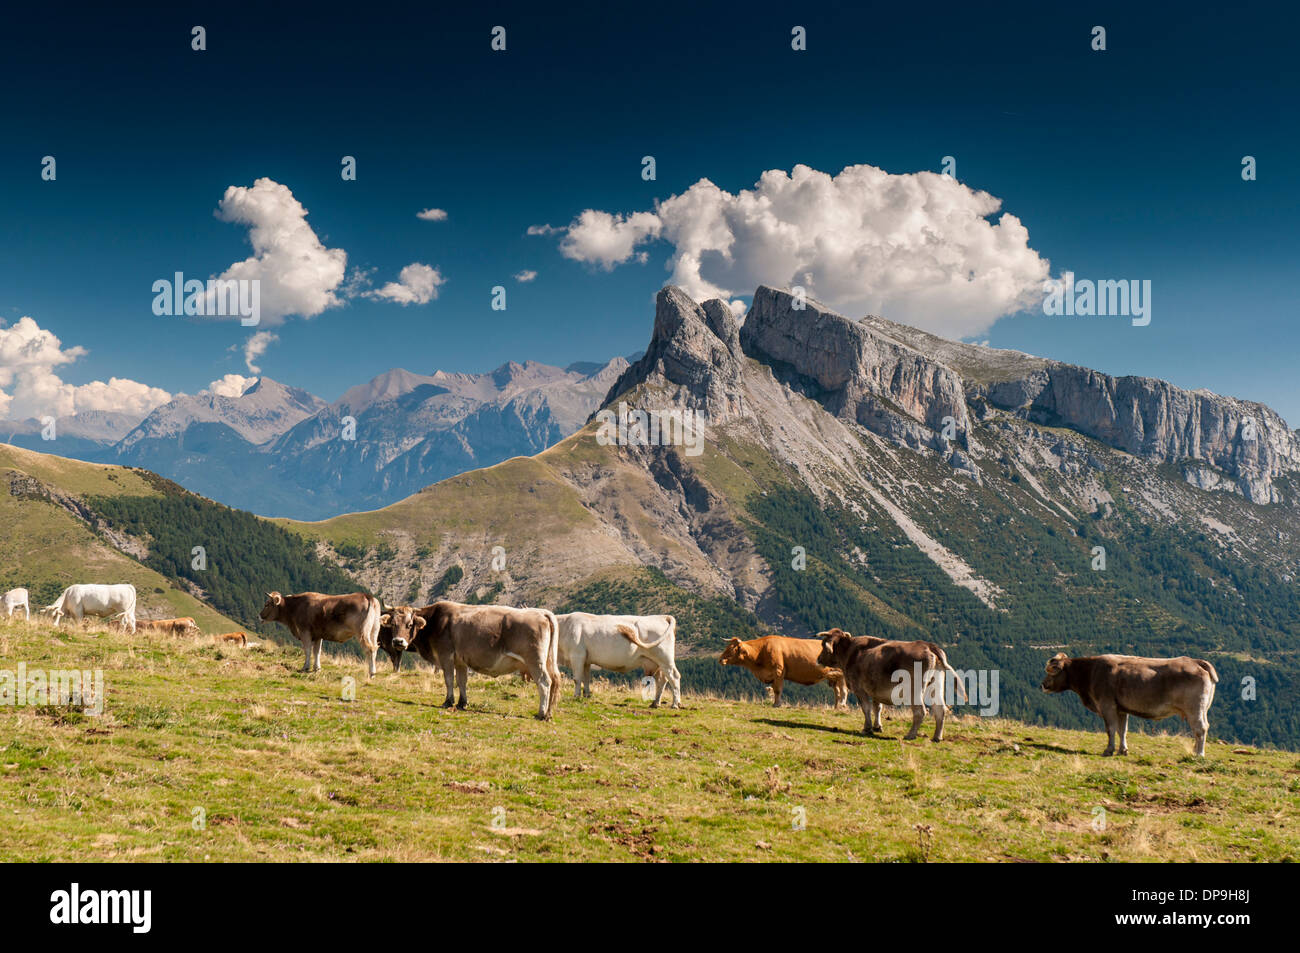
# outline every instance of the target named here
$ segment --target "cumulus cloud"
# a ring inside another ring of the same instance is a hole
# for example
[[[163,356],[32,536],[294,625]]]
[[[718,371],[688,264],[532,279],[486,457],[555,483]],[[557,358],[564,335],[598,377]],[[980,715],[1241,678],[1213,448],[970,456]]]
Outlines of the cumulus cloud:
[[[248,377],[235,373],[228,373],[218,380],[212,381],[205,390],[217,396],[233,398],[241,396],[247,389],[257,382],[258,377]]]
[[[404,305],[413,304],[422,305],[438,297],[438,289],[446,280],[436,268],[420,263],[411,263],[400,270],[398,281],[387,283],[377,290],[366,293],[369,297],[388,300]]]
[[[63,381],[55,369],[76,361],[88,352],[80,346],[64,348],[59,338],[51,332],[42,328],[30,317],[24,317],[10,327],[0,326],[0,419],[20,420],[48,416],[58,417],[91,411],[100,411],[132,414],[142,418],[156,407],[171,400],[172,395],[164,390],[131,380],[113,377],[106,381],[95,381],[82,385],[72,385]]]
[[[444,221],[448,218],[448,214],[445,210],[437,208],[428,208],[417,213],[417,218],[427,221],[432,221],[437,222]]]
[[[523,283],[531,282],[537,277],[538,273],[534,270],[526,270],[528,269],[518,272],[513,276],[516,281]]]
[[[279,340],[278,335],[268,331],[260,331],[251,335],[244,344],[243,353],[246,366],[252,374],[257,375],[261,373],[260,367],[255,364],[271,345]],[[239,375],[226,375],[230,377]]]
[[[257,179],[252,187],[228,186],[215,214],[219,220],[249,226],[249,239],[253,249],[253,256],[231,266],[218,277],[224,280],[260,280],[261,320],[263,324],[279,324],[289,315],[312,317],[342,302],[336,291],[344,280],[347,258],[345,250],[326,248],[306,220],[308,212],[286,186],[264,177]]]
[[[659,215],[646,211],[623,216],[588,208],[571,224],[560,244],[561,253],[566,257],[580,261],[594,263],[607,270],[634,257],[643,262],[648,258],[647,253],[635,251],[638,245],[660,236],[666,221]]]
[[[753,188],[731,194],[704,178],[680,194],[657,203],[654,211],[620,215],[586,209],[565,230],[559,249],[566,256],[607,270],[631,260],[646,260],[643,246],[659,238],[672,246],[669,281],[698,299],[717,297],[731,299],[761,284],[804,287],[809,295],[850,316],[875,313],[955,338],[982,333],[1000,317],[1039,304],[1050,264],[1029,246],[1027,229],[1015,215],[999,212],[1002,200],[935,173],[891,174],[869,165],[850,166],[833,176],[799,164],[788,174],[782,170],[765,171]]]

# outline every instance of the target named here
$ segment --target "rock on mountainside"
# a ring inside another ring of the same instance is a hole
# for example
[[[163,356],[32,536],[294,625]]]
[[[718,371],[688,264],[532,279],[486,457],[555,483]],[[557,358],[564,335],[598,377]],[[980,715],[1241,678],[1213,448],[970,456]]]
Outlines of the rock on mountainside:
[[[1300,484],[1294,435],[1268,407],[1139,378],[1118,378],[1035,357],[947,341],[874,317],[852,320],[779,290],[759,287],[742,325],[719,300],[696,303],[677,288],[660,291],[648,351],[614,381],[602,403],[652,411],[695,408],[705,417],[703,453],[694,457],[681,445],[618,444],[596,420],[544,452],[447,479],[381,511],[293,526],[389,599],[414,601],[438,594],[560,608],[681,613],[696,598],[733,600],[767,626],[798,636],[837,624],[859,634],[932,638],[949,645],[954,664],[1002,672],[1004,713],[1031,721],[1084,725],[1084,714],[1036,691],[1043,663],[1054,651],[1204,656],[1213,660],[1225,685],[1250,677],[1278,697],[1300,670]],[[1300,698],[1266,711],[1225,690],[1215,704],[1223,735],[1300,746]],[[703,612],[678,632],[684,653],[714,654],[727,617]],[[717,679],[716,666],[701,657],[694,678]]]

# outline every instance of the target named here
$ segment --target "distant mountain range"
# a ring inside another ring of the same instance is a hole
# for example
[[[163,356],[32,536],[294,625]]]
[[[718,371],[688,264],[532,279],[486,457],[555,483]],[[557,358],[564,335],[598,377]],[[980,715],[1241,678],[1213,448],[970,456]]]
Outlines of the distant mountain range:
[[[349,390],[333,403],[262,376],[239,396],[183,395],[153,410],[142,420],[121,414],[89,413],[56,419],[54,440],[44,440],[37,420],[0,423],[0,435],[16,446],[83,460],[148,468],[218,502],[260,514],[311,520],[386,505],[453,474],[541,451],[581,427],[629,362],[622,357],[602,364],[580,363],[561,368],[534,362],[508,363],[486,374],[435,373],[427,376],[396,368]]]

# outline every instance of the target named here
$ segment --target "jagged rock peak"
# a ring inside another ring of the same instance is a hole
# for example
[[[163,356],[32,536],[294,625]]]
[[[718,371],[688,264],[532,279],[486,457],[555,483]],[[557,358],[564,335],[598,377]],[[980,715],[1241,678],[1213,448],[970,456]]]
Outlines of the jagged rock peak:
[[[714,299],[700,306],[680,288],[666,285],[656,296],[656,311],[651,341],[645,354],[622,374],[611,389],[604,403],[608,404],[637,385],[646,382],[661,388],[675,404],[704,412],[709,421],[720,422],[742,412],[741,381],[744,364],[737,323],[726,304]]]

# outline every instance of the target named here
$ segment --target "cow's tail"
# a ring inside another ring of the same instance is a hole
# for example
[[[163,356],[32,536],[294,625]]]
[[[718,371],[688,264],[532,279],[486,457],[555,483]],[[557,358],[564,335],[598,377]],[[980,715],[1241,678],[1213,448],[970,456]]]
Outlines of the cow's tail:
[[[378,645],[380,625],[380,618],[383,612],[381,600],[377,597],[371,595],[368,600],[367,611],[362,630],[363,641],[367,648]]]
[[[1219,680],[1217,672],[1212,664],[1206,660],[1196,659],[1196,664],[1204,671],[1208,674],[1212,682],[1217,684]]]
[[[649,643],[641,641],[634,627],[622,623],[616,624],[615,629],[630,642],[641,649],[654,649],[667,640],[671,639],[675,642],[675,631],[676,621],[674,617],[670,615],[664,617],[669,621],[664,635],[655,641]]]
[[[553,611],[545,609],[543,611],[550,625],[551,631],[548,651],[549,668],[552,673],[558,670],[559,627],[557,617]]]
[[[949,663],[944,650],[940,647],[936,646],[934,650],[938,661],[938,666],[943,672],[952,674],[953,678],[955,691],[960,694],[962,703],[966,703],[969,700],[966,693],[962,679],[957,676],[955,671]],[[947,703],[945,696],[945,706]],[[942,676],[946,680],[946,676]]]

